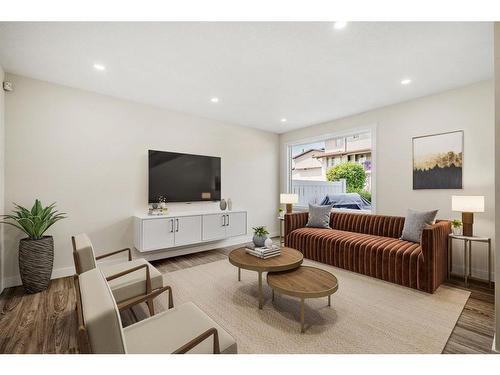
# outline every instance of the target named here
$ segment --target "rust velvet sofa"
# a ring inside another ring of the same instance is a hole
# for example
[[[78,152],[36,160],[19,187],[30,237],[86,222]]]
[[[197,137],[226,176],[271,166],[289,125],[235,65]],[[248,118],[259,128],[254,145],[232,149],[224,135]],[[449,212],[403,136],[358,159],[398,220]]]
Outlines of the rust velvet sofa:
[[[433,293],[446,278],[448,249],[448,235],[451,231],[450,221],[438,220],[435,224],[424,229],[420,243],[416,243],[400,240],[404,224],[405,218],[399,217],[340,212],[331,212],[330,217],[330,229],[307,228],[308,212],[285,214],[285,245],[301,251],[306,258],[384,280],[430,293]]]

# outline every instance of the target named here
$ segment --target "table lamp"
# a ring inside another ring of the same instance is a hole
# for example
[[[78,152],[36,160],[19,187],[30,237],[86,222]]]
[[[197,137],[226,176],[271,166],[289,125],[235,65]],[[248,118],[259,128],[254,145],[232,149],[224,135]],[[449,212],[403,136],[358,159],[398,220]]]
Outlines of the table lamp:
[[[280,203],[282,204],[286,204],[286,213],[292,213],[292,205],[296,203],[298,203],[298,194],[280,194]]]
[[[478,212],[484,212],[484,196],[452,196],[452,211],[462,212],[463,234],[465,236],[473,236],[473,213]]]

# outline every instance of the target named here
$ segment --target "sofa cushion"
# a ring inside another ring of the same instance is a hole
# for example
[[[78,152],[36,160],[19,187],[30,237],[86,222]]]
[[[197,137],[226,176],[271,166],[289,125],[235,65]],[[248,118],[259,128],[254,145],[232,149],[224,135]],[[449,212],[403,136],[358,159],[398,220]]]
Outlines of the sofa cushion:
[[[215,327],[218,332],[220,349],[221,353],[230,354],[237,354],[237,346],[235,340],[222,328],[192,302],[188,302],[125,328],[124,333],[126,340],[128,353],[143,354],[164,354],[173,352],[210,328]],[[213,336],[212,335],[187,353],[189,354],[206,354],[213,353]]]
[[[146,289],[146,269],[141,269],[113,280],[109,282],[112,291],[116,301],[118,303],[145,293]],[[156,289],[163,286],[163,277],[161,273],[147,261],[141,258],[130,261],[118,263],[113,264],[113,263],[108,264],[104,263],[99,264],[99,267],[102,271],[106,278],[107,277],[144,264],[148,264],[151,280],[152,289]]]
[[[400,239],[413,242],[420,242],[421,240],[423,230],[426,226],[434,224],[435,220],[438,210],[426,211],[417,211],[419,210],[408,209],[404,224],[403,231]]]
[[[400,217],[380,215],[375,215],[363,213],[341,212],[331,212],[330,224],[331,228],[344,231],[361,233],[387,237],[400,238],[404,224],[404,217]]]
[[[335,266],[402,285],[417,288],[418,273],[422,262],[422,250],[420,244],[389,237],[383,237],[369,234],[365,234],[332,229],[328,230],[313,228],[298,228],[289,233],[287,237],[287,246],[294,248],[302,252],[306,258]]]
[[[321,228],[325,229],[329,228],[330,216],[331,208],[332,210],[332,205],[319,205],[309,204],[309,208],[308,221],[305,227]]]

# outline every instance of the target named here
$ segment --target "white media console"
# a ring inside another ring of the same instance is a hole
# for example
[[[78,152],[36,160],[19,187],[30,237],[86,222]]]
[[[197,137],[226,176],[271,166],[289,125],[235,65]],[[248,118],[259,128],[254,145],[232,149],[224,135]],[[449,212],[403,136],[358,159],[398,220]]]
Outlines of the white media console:
[[[146,252],[199,244],[206,242],[226,239],[227,238],[245,235],[247,232],[247,211],[219,211],[217,212],[188,212],[170,213],[166,215],[152,216],[147,214],[134,216],[134,244],[136,249],[140,252]]]

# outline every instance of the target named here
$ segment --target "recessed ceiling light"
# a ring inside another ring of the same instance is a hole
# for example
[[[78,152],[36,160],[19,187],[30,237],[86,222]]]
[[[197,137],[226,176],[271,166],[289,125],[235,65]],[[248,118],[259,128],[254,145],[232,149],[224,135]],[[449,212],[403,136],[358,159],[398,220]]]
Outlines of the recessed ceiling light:
[[[94,63],[93,65],[94,69],[99,70],[97,71],[102,71],[106,70],[106,67],[103,65],[98,63]]]
[[[209,100],[213,103],[217,103],[219,102],[219,98],[215,97],[213,97]]]
[[[347,26],[347,22],[343,21],[338,21],[334,23],[334,29],[339,30],[345,28]]]
[[[400,81],[402,82],[399,82],[403,85],[407,85],[411,83],[412,81],[411,79],[407,78]]]
[[[285,118],[281,118],[281,120],[279,120],[283,123],[287,122],[287,119]]]

